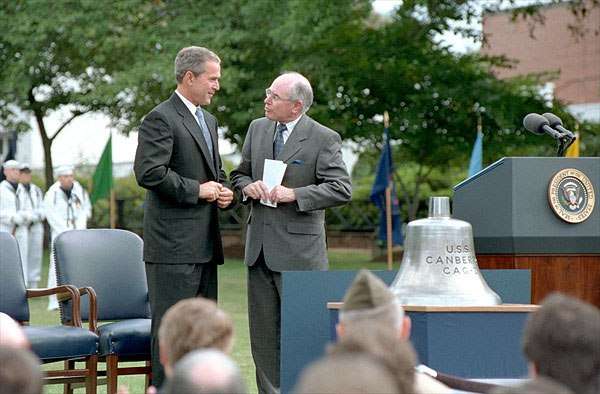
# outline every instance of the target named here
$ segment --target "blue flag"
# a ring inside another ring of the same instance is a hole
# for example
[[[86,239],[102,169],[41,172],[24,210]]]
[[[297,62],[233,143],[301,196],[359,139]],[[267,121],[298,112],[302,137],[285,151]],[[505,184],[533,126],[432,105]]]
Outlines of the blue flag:
[[[403,245],[401,229],[401,221],[398,197],[392,176],[393,172],[393,168],[391,146],[389,140],[389,132],[387,128],[384,131],[384,147],[379,160],[375,180],[372,187],[370,197],[371,201],[380,209],[379,239],[385,242],[387,241],[386,201],[385,195],[388,185],[392,186],[391,195],[392,232],[392,240],[393,245]]]
[[[482,170],[482,164],[483,134],[481,130],[478,130],[476,139],[473,148],[471,156],[470,161],[468,172],[468,176],[470,177],[475,174]]]

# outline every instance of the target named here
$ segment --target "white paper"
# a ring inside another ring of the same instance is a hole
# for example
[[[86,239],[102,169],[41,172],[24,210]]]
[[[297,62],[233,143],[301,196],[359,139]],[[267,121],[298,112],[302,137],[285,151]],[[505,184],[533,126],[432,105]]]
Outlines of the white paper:
[[[262,180],[267,187],[269,192],[276,186],[281,185],[287,166],[287,164],[282,161],[278,160],[265,159],[264,163],[263,176]],[[272,202],[268,200],[261,199],[261,204],[272,207],[277,207],[277,203]]]

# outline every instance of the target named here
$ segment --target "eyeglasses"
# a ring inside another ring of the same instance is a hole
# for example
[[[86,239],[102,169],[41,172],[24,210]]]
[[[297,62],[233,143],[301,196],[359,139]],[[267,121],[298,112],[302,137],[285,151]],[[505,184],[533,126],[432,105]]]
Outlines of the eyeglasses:
[[[275,93],[270,89],[266,89],[265,92],[265,96],[273,101],[297,101],[295,100],[283,98],[277,94]]]

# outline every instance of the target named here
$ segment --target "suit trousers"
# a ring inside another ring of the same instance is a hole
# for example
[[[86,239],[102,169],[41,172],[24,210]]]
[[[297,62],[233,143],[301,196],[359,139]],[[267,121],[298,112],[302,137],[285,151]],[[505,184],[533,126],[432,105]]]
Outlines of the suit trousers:
[[[270,270],[266,265],[262,250],[255,264],[248,267],[248,300],[249,324],[252,354],[256,368],[256,377],[259,394],[274,394],[279,393],[280,387],[280,337],[281,315],[280,311],[281,305],[281,273]]]
[[[217,265],[212,263],[192,264],[162,264],[146,262],[145,264],[152,318],[151,328],[152,384],[159,389],[164,382],[164,369],[160,362],[158,334],[161,321],[163,316],[169,308],[180,300],[199,296],[217,301],[218,284],[217,275]]]

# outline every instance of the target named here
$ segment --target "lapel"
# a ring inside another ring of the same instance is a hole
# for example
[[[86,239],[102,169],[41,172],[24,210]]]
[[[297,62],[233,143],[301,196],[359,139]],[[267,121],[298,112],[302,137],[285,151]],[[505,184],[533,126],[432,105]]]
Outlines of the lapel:
[[[269,119],[265,127],[255,131],[253,135],[253,145],[257,146],[256,155],[256,161],[253,160],[253,172],[256,176],[256,179],[262,179],[264,167],[264,163],[266,159],[273,159],[273,144],[275,133],[276,122]]]
[[[299,120],[285,144],[278,160],[285,162],[292,158],[294,155],[302,149],[303,143],[308,137],[309,132],[308,119],[307,115],[302,115],[301,119]]]
[[[182,123],[184,127],[191,135],[200,149],[201,152],[204,157],[206,162],[215,179],[218,179],[214,161],[211,157],[210,152],[204,138],[201,139],[202,131],[195,118],[177,95],[176,93],[172,93],[171,99],[177,112],[182,118]],[[216,141],[216,131],[211,130],[209,125],[209,131],[213,140]],[[213,150],[215,155],[217,155],[216,143],[213,142]],[[205,120],[206,118],[206,110],[205,112]]]
[[[264,153],[265,159],[274,159],[273,147],[276,130],[277,121],[270,121],[267,127],[265,134],[266,142],[262,145],[264,148]]]

